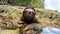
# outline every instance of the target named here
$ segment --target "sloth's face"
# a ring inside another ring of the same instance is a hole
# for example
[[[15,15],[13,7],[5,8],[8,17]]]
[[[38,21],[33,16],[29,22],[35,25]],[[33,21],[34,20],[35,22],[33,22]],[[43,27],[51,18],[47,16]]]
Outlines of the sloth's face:
[[[35,11],[32,9],[26,9],[24,12],[24,18],[28,20],[34,19],[35,17]]]

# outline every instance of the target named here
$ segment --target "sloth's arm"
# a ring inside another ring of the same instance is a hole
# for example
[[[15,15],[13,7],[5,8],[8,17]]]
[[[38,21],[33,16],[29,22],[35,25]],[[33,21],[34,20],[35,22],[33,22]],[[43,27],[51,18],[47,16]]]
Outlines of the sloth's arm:
[[[41,32],[43,27],[41,24],[33,23],[34,24],[30,24],[25,27],[24,31],[30,30],[30,29],[34,30],[39,31]]]

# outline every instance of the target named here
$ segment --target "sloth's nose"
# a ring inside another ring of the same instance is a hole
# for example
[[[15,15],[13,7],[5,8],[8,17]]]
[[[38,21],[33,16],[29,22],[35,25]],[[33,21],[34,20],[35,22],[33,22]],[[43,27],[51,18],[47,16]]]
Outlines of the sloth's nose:
[[[29,14],[33,14],[33,12],[29,12]]]
[[[32,12],[29,12],[30,15]]]

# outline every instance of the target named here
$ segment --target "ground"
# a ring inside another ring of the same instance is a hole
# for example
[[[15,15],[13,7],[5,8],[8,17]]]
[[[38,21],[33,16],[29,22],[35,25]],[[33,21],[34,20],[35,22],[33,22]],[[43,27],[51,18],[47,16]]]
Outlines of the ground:
[[[60,28],[60,15],[59,15],[59,12],[56,11],[53,11],[53,10],[41,9],[41,8],[36,8],[36,17],[38,17],[39,19],[42,24],[40,25],[40,26],[37,27],[40,27],[41,25],[45,27],[54,27],[54,28]],[[0,12],[0,16],[3,16],[6,19],[4,20],[8,24],[10,23],[10,20],[17,19],[17,18],[21,17],[22,13],[25,7],[21,7],[21,6],[0,5],[0,11],[1,11],[2,8],[4,10],[4,12]],[[16,34],[16,33],[19,34],[19,32],[18,31],[20,30],[18,28],[16,30],[8,30],[6,29],[6,30],[0,29],[0,31],[2,31],[2,32],[0,32],[1,34],[8,34],[9,33],[9,34]],[[10,28],[9,24],[7,28]],[[10,17],[12,17],[10,18]],[[11,18],[13,18],[11,19]],[[6,18],[5,17],[6,17]],[[1,26],[2,27],[2,26]],[[3,28],[4,28],[4,27]],[[12,28],[12,27],[11,27]],[[14,28],[14,27],[13,28]]]

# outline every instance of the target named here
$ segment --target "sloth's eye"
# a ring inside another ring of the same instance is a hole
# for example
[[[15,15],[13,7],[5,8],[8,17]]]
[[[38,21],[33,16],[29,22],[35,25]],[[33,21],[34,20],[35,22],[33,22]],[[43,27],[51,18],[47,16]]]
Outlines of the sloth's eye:
[[[29,11],[24,11],[27,12]]]

